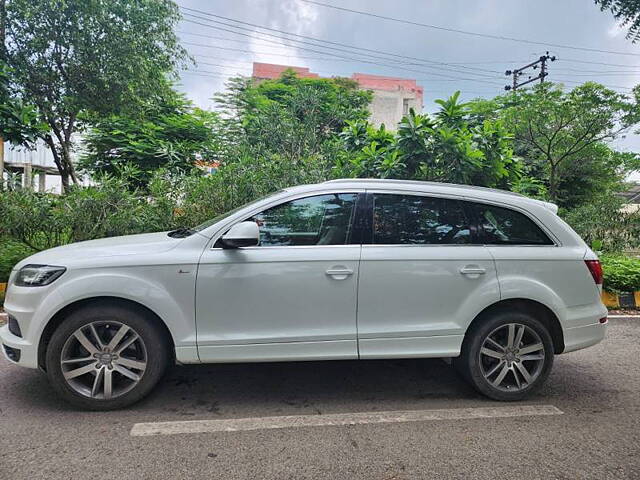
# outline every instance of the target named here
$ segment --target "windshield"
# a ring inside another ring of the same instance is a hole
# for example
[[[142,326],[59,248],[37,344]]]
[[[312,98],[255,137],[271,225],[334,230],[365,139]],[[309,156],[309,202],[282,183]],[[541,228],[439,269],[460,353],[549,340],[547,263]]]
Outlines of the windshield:
[[[259,198],[253,201],[248,202],[236,208],[217,216],[212,219],[208,220],[201,224],[191,229],[191,230],[195,232],[199,232],[230,216],[242,209],[262,201],[267,198],[282,192],[285,190],[280,190]]]

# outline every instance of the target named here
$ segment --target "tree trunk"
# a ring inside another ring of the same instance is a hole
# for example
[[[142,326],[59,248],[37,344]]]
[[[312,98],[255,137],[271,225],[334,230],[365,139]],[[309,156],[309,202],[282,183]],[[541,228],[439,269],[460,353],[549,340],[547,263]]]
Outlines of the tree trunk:
[[[63,193],[67,193],[71,185],[70,181],[78,185],[78,180],[71,156],[71,146],[70,135],[62,135],[55,127],[51,127],[56,138],[55,140],[50,134],[44,139],[52,152],[53,158],[60,175]]]
[[[63,194],[64,193],[68,192],[70,188],[70,173],[68,167],[70,163],[68,157],[65,159],[61,154],[62,149],[59,147],[51,136],[47,135],[45,138],[45,142],[48,146],[52,153],[54,161],[60,175]]]
[[[549,198],[551,202],[556,203],[557,201],[557,181],[556,166],[551,160],[550,165],[549,188]]]

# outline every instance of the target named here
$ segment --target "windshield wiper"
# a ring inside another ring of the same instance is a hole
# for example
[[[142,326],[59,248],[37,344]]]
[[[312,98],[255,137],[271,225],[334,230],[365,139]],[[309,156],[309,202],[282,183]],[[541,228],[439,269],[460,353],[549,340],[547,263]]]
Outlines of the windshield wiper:
[[[181,227],[177,229],[169,232],[168,231],[168,236],[172,237],[173,238],[184,238],[196,233],[196,231],[190,228],[186,227]]]

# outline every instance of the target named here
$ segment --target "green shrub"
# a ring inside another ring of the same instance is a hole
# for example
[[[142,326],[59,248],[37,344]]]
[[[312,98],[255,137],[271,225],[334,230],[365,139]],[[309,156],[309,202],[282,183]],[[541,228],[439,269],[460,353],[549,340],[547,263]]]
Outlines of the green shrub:
[[[26,190],[8,191],[0,192],[0,235],[11,238],[28,246],[35,251],[43,250],[68,243],[99,238],[172,229],[175,225],[171,212],[161,211],[158,203],[147,194],[130,188],[125,180],[105,176],[96,186],[72,188],[70,192],[64,195],[44,194]]]
[[[0,283],[6,283],[13,266],[21,260],[34,253],[34,250],[21,243],[6,237],[0,237]]]
[[[559,215],[590,245],[598,244],[605,252],[618,252],[630,249],[640,248],[640,211],[632,212],[622,210],[623,204],[622,200],[615,196],[605,195],[597,201],[592,202],[571,210],[562,210]]]
[[[603,289],[609,292],[616,293],[632,292],[640,290],[640,258],[636,258],[619,255],[605,255],[601,257],[604,274],[604,282]]]
[[[171,230],[180,226],[195,226],[248,202],[283,188],[298,184],[320,182],[331,177],[331,166],[319,157],[303,158],[292,161],[274,154],[260,160],[246,153],[232,162],[223,166],[213,175],[205,176],[199,173],[189,174],[173,174],[160,170],[155,172],[144,190],[138,188],[125,177],[105,176],[97,179],[97,185],[85,187],[75,187],[63,195],[45,194],[26,190],[0,191],[0,236],[11,238],[38,251],[69,243],[99,238],[148,232]]]

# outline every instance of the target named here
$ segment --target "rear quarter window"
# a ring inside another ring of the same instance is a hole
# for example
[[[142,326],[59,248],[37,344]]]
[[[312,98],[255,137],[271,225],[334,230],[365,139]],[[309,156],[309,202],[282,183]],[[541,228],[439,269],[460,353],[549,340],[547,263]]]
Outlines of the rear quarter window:
[[[523,213],[510,209],[487,204],[475,203],[471,203],[470,205],[477,220],[481,235],[485,244],[502,245],[554,245],[554,243],[542,229],[531,219]]]

